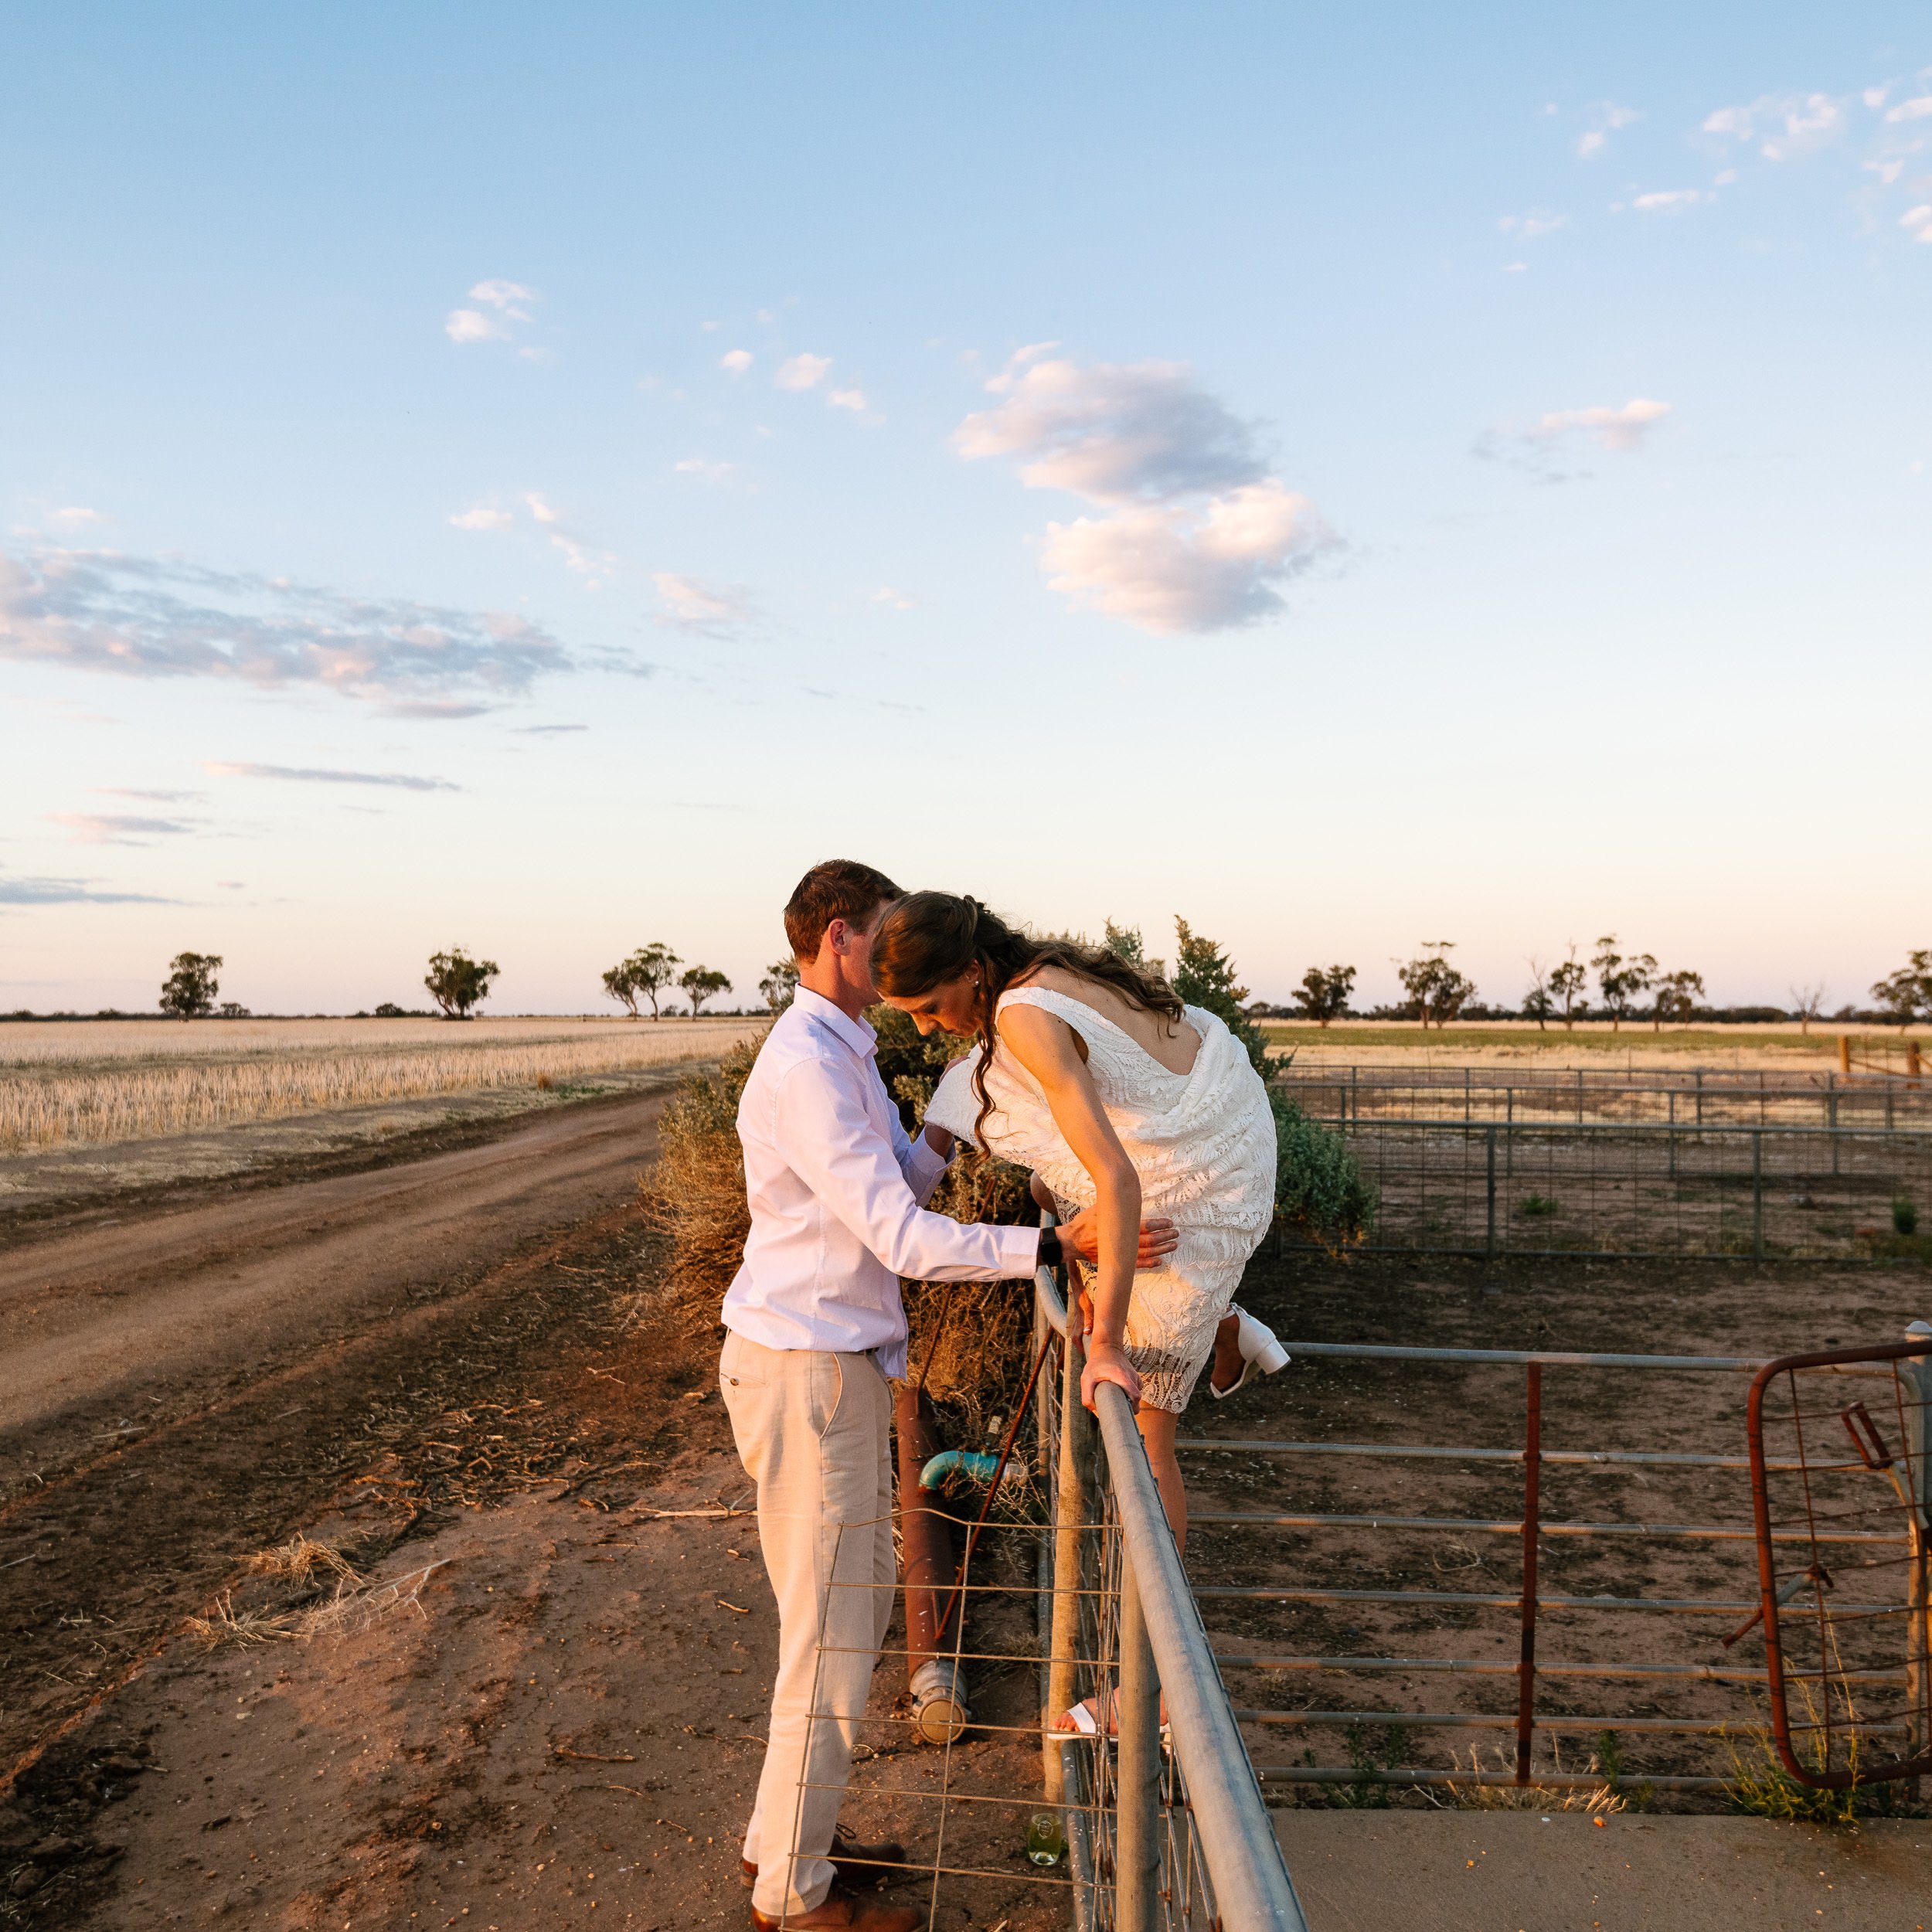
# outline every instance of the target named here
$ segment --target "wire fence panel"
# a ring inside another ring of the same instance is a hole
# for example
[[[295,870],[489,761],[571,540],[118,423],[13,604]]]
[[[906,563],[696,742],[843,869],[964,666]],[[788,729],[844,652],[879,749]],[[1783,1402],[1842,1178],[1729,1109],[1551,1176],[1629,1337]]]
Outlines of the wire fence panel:
[[[1264,1783],[1352,1787],[1355,1804],[1385,1786],[1580,1787],[1594,1803],[1624,1786],[1714,1790],[1778,1769],[1758,1740],[1774,1739],[1785,1770],[1804,1783],[1868,1784],[1932,1770],[1932,1691],[1927,1673],[1927,1444],[1932,1327],[1915,1323],[1905,1343],[1778,1361],[1284,1342],[1292,1355],[1379,1379],[1377,1413],[1457,1413],[1470,1406],[1474,1377],[1515,1379],[1521,1420],[1514,1443],[1325,1442],[1185,1437],[1179,1446],[1203,1499],[1190,1513],[1204,1559],[1230,1580],[1196,1591],[1216,1620],[1213,1644],[1245,1727],[1301,1749],[1256,1750]]]
[[[1932,1128],[1893,1129],[1459,1119],[1352,1113],[1315,1117],[1342,1132],[1379,1200],[1367,1245],[1372,1249],[1499,1256],[1559,1254],[1819,1259],[1879,1258],[1914,1247],[1910,1231],[1920,1202],[1932,1206]]]

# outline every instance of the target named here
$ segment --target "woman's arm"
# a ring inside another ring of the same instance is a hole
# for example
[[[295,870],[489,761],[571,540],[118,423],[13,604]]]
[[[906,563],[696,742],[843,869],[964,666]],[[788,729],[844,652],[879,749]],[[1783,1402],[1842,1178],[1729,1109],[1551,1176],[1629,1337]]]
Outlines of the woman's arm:
[[[1140,1382],[1121,1347],[1140,1236],[1141,1192],[1137,1174],[1106,1116],[1071,1028],[1036,1007],[1015,1003],[1000,1012],[996,1024],[1001,1040],[1040,1084],[1058,1129],[1095,1186],[1099,1255],[1091,1285],[1094,1311],[1081,1399],[1091,1406],[1094,1385],[1102,1379],[1117,1383],[1138,1402]]]

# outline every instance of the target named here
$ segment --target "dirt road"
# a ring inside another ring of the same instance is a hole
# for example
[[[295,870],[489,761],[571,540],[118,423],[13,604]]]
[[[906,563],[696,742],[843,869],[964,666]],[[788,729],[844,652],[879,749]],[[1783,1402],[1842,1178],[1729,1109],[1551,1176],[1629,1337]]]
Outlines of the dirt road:
[[[558,1110],[500,1138],[409,1162],[274,1186],[213,1189],[150,1206],[136,1218],[14,1243],[0,1259],[0,1658],[10,1689],[0,1706],[0,1781],[125,1677],[186,1615],[202,1609],[246,1560],[336,1502],[346,1486],[386,1510],[365,1535],[398,1534],[420,1517],[582,1460],[582,1447],[563,1425],[525,1428],[514,1472],[494,1449],[461,1481],[383,1483],[384,1464],[450,1412],[464,1417],[440,1434],[461,1439],[488,1423],[463,1407],[524,1395],[545,1364],[610,1325],[613,1296],[576,1292],[594,1274],[604,1290],[638,1279],[648,1238],[638,1224],[634,1179],[652,1155],[662,1092]]]
[[[520,1250],[591,1218],[627,1196],[652,1152],[662,1093],[548,1113],[504,1139],[417,1162],[240,1194],[220,1193],[183,1207],[47,1237],[0,1258],[0,1464],[5,1493],[203,1404],[213,1397],[466,1284]]]

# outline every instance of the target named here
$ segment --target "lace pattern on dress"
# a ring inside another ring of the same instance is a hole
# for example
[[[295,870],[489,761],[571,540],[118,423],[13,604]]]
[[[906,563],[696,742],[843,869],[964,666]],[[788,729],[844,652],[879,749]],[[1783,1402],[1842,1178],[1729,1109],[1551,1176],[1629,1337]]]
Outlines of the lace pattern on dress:
[[[1179,1414],[1186,1408],[1196,1385],[1213,1351],[1190,1360],[1167,1350],[1129,1345],[1123,1351],[1141,1379],[1141,1405]]]

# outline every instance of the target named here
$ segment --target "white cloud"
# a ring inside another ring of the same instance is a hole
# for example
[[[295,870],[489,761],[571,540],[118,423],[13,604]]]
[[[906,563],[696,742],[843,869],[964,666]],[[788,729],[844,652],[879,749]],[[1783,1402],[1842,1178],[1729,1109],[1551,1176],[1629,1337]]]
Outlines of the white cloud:
[[[515,320],[527,321],[531,318],[517,304],[538,300],[535,291],[519,284],[502,280],[488,280],[474,285],[469,292],[471,298],[491,305]]]
[[[993,410],[968,417],[954,434],[954,444],[968,460],[1005,454],[1020,460],[1022,480],[1030,488],[1063,489],[1102,503],[1161,501],[1190,492],[1209,492],[1259,482],[1267,468],[1255,447],[1253,428],[1196,386],[1187,365],[1165,362],[1083,366],[1062,358],[1002,373],[985,386],[1007,399]]]
[[[863,413],[868,407],[866,398],[859,389],[853,388],[832,390],[828,397],[828,406]]]
[[[1539,209],[1520,216],[1509,216],[1499,219],[1498,228],[1523,241],[1532,240],[1563,228],[1570,219],[1566,214],[1555,214]]]
[[[46,548],[20,559],[0,554],[0,659],[50,663],[134,677],[231,679],[260,688],[308,686],[378,702],[447,697],[460,689],[495,693],[522,691],[545,672],[571,668],[572,660],[553,637],[519,615],[457,611],[398,598],[372,598],[288,580],[111,553]]]
[[[515,519],[509,512],[485,506],[479,506],[462,512],[451,515],[447,520],[451,526],[461,529],[495,531],[506,529],[512,526]]]
[[[1863,104],[1869,108],[1876,111],[1883,107],[1889,93],[1889,83],[1866,87],[1861,95]]]
[[[453,310],[446,318],[444,330],[452,342],[460,344],[512,339],[512,324],[528,324],[532,318],[522,304],[538,300],[536,291],[522,284],[498,279],[480,281],[469,291],[470,299],[496,311],[489,315],[478,308],[461,308]],[[533,359],[544,359],[545,352],[526,348],[519,353]]]
[[[1594,436],[1607,449],[1628,451],[1639,448],[1654,426],[1672,412],[1669,404],[1638,397],[1616,409],[1603,405],[1545,413],[1530,436],[1546,441],[1581,431]]]
[[[661,623],[703,635],[723,638],[736,635],[750,623],[755,614],[742,592],[677,573],[655,573],[652,580],[668,607]]]
[[[509,331],[502,324],[476,310],[461,308],[451,311],[445,322],[446,332],[452,341],[460,344],[508,338]]]
[[[1904,162],[1895,158],[1885,161],[1868,162],[1863,164],[1864,169],[1876,175],[1882,184],[1888,186],[1895,185],[1903,174]]]
[[[776,386],[791,390],[810,390],[821,382],[832,366],[831,358],[802,352],[781,363],[774,378]]]
[[[243,762],[205,761],[202,768],[213,776],[340,785],[391,787],[419,791],[459,791],[463,788],[443,779],[391,772],[371,772],[332,768],[291,767],[279,765]]]
[[[1932,116],[1932,94],[1907,100],[1891,108],[1885,115],[1886,122],[1894,124],[1910,121]]]
[[[190,835],[197,828],[190,822],[162,818],[128,815],[102,815],[65,812],[42,814],[46,820],[66,828],[73,843],[148,845],[155,836]]]
[[[880,587],[873,593],[872,600],[900,611],[907,611],[914,607],[914,600],[889,586]]]
[[[1647,213],[1679,211],[1708,199],[1704,191],[1692,189],[1672,191],[1655,191],[1634,197],[1631,205],[1636,209]]]
[[[22,906],[73,903],[138,903],[173,905],[182,902],[148,894],[94,890],[91,882],[68,879],[0,876],[0,905]]]
[[[1605,149],[1610,134],[1629,125],[1641,117],[1638,111],[1606,102],[1590,111],[1594,125],[1580,137],[1575,148],[1580,158],[1592,159]]]
[[[58,508],[48,513],[48,521],[76,526],[100,522],[106,520],[99,511],[84,506],[74,505]]]
[[[1712,113],[1702,124],[1702,131],[1723,138],[1760,142],[1760,151],[1766,159],[1780,162],[1826,145],[1843,131],[1845,123],[1844,102],[1822,93],[1762,97],[1748,105],[1726,107]]]
[[[728,352],[719,359],[719,366],[733,376],[741,375],[752,366],[754,359],[750,352],[740,349]]]
[[[727,481],[735,472],[735,466],[729,461],[713,461],[696,457],[679,460],[673,467],[675,473],[693,475],[708,483],[718,484]]]
[[[1932,243],[1932,203],[1919,205],[1906,211],[1900,219],[1900,224],[1913,233],[1916,240],[1923,243]]]
[[[967,417],[953,438],[963,457],[1011,457],[1028,488],[1064,490],[1112,512],[1048,525],[1040,548],[1050,587],[1079,607],[1096,609],[1158,633],[1206,631],[1252,623],[1283,607],[1276,587],[1335,542],[1310,503],[1271,474],[1257,446],[1254,428],[1197,386],[1186,365],[1165,362],[1083,366],[1065,358],[1010,364],[985,386],[1004,399],[995,409]]]
[[[1271,478],[1210,498],[1201,506],[1165,505],[1126,509],[1108,516],[1049,525],[1041,549],[1050,586],[1079,607],[1092,607],[1158,633],[1199,632],[1236,627],[1270,616],[1284,607],[1273,585],[1302,566],[1333,541],[1308,500]]]
[[[540,524],[552,525],[558,522],[557,513],[539,492],[526,492],[524,500],[533,518]]]

